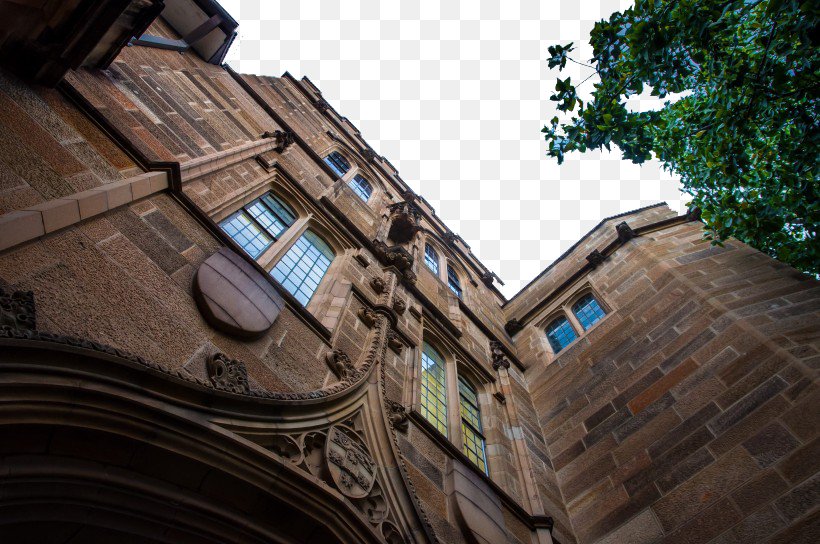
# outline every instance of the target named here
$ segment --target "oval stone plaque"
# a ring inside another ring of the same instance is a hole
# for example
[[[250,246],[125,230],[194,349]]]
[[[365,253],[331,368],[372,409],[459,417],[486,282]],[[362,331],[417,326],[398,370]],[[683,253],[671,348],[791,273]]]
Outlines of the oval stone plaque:
[[[207,322],[216,329],[228,334],[243,338],[256,338],[262,335],[271,327],[284,305],[284,301],[268,280],[254,267],[228,248],[223,248],[202,263],[194,276],[193,285],[194,298],[200,311]]]

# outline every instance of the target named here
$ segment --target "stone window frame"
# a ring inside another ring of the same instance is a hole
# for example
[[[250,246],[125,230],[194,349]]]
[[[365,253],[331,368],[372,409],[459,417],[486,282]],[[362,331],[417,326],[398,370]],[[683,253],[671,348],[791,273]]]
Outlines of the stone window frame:
[[[341,237],[335,234],[331,222],[309,202],[281,176],[275,175],[251,190],[220,206],[218,211],[212,213],[211,218],[218,223],[229,217],[266,193],[271,192],[290,207],[296,214],[296,220],[270,245],[254,260],[269,273],[306,231],[311,230],[323,239],[334,253],[334,257],[305,308],[316,317],[321,319],[324,307],[323,300],[333,284],[331,279],[340,275],[342,257],[350,250],[357,249]]]
[[[480,434],[484,444],[485,475],[490,476],[491,469],[488,451],[492,444],[488,441],[486,433],[488,423],[491,419],[491,413],[495,408],[492,402],[491,385],[480,373],[472,369],[468,360],[447,347],[448,343],[444,338],[426,326],[422,333],[422,341],[416,351],[413,374],[417,385],[413,387],[411,404],[415,412],[421,413],[421,383],[422,361],[421,357],[424,343],[428,344],[440,354],[444,362],[445,370],[447,425],[447,434],[441,433],[434,425],[424,418],[442,437],[464,454],[465,438],[462,430],[461,399],[458,385],[460,376],[466,379],[476,390],[481,428]],[[482,467],[474,464],[480,472]]]
[[[328,147],[319,154],[324,162],[327,156],[334,152],[339,153],[350,165],[348,171],[341,177],[339,181],[345,188],[356,201],[376,212],[376,203],[380,200],[379,196],[388,194],[381,179],[372,170],[361,165],[359,162],[348,150],[337,144]],[[359,175],[371,186],[372,190],[368,200],[364,201],[361,197],[349,184],[356,175]]]
[[[420,257],[416,260],[421,261],[418,267],[422,267],[444,284],[447,293],[467,303],[469,289],[466,284],[476,285],[475,283],[459,260],[453,256],[451,251],[444,246],[433,236],[429,232],[425,232],[423,237],[419,246],[421,250]],[[425,262],[426,246],[428,245],[434,249],[438,257],[438,271],[436,274]],[[461,296],[456,295],[450,287],[447,269],[451,266],[459,280],[461,291]]]
[[[573,290],[556,304],[552,305],[534,325],[541,332],[540,337],[546,351],[552,360],[566,352],[574,346],[596,328],[610,316],[613,310],[611,306],[604,301],[596,289],[590,283],[585,283],[580,287]],[[585,330],[572,310],[572,306],[581,298],[589,294],[593,296],[605,314],[601,319]],[[560,317],[564,317],[569,323],[576,335],[575,339],[556,353],[549,342],[546,331],[550,324]]]

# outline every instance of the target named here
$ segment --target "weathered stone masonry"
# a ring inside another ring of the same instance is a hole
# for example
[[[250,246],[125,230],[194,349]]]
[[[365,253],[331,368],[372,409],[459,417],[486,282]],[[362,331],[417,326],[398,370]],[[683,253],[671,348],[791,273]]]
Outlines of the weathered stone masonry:
[[[735,240],[717,248],[704,241],[696,212],[678,218],[662,204],[606,219],[513,298],[507,301],[493,285],[495,277],[346,119],[337,113],[308,79],[237,74],[220,63],[238,25],[211,0],[137,0],[115,4],[71,2],[7,11],[17,25],[0,43],[0,497],[0,541],[131,539],[142,542],[346,542],[677,543],[816,542],[820,536],[817,518],[817,438],[820,284]],[[254,259],[224,229],[224,222],[266,194],[287,204],[294,217]],[[333,256],[306,304],[270,273],[308,231],[321,238]],[[445,435],[427,415],[423,352],[442,358]],[[475,389],[486,472],[467,454],[461,379]],[[563,318],[575,337],[557,350],[545,333]],[[589,294],[604,316],[583,323],[575,305]],[[324,159],[335,151],[350,165],[342,176]],[[366,200],[351,187],[357,175],[371,186]]]

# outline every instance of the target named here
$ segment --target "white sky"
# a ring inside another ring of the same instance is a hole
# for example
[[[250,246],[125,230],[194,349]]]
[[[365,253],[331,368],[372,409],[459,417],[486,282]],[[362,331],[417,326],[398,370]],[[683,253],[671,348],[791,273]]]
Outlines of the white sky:
[[[395,164],[404,180],[430,202],[439,216],[471,246],[473,252],[507,283],[500,290],[509,298],[604,217],[665,200],[678,213],[686,209],[676,181],[653,162],[639,167],[621,159],[619,151],[570,155],[562,167],[545,155],[546,145],[539,130],[556,113],[550,99],[558,72],[547,70],[547,46],[571,41],[582,47],[572,57],[585,62],[593,55],[588,40],[593,23],[631,5],[627,0],[490,0],[386,2],[375,0],[287,0],[221,0],[222,5],[240,22],[239,35],[226,60],[240,72],[279,76],[287,70],[297,78],[307,75],[339,113],[351,119],[374,149]],[[591,71],[573,64],[559,76],[578,82]],[[654,99],[632,100],[634,109],[654,108]],[[579,90],[591,92],[594,77]]]

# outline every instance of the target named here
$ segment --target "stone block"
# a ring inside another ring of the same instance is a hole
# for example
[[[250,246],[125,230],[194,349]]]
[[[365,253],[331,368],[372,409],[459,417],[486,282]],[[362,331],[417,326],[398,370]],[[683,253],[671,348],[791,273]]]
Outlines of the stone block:
[[[761,468],[766,468],[799,446],[799,442],[780,424],[776,422],[767,426],[757,434],[743,443],[743,447],[751,454]]]
[[[108,210],[108,204],[107,193],[97,189],[94,189],[74,194],[67,198],[76,200],[79,208],[80,219],[84,220],[99,214],[103,213]]]
[[[34,239],[45,234],[45,229],[43,223],[42,214],[38,211],[13,211],[0,216],[0,251],[27,241]]]
[[[103,191],[107,194],[108,204],[109,209],[114,209],[132,201],[133,199],[130,180],[124,180],[108,184],[96,190]]]
[[[41,213],[45,233],[50,233],[80,221],[80,213],[78,204],[76,200],[68,199],[55,199],[31,207],[23,211],[35,211]]]

